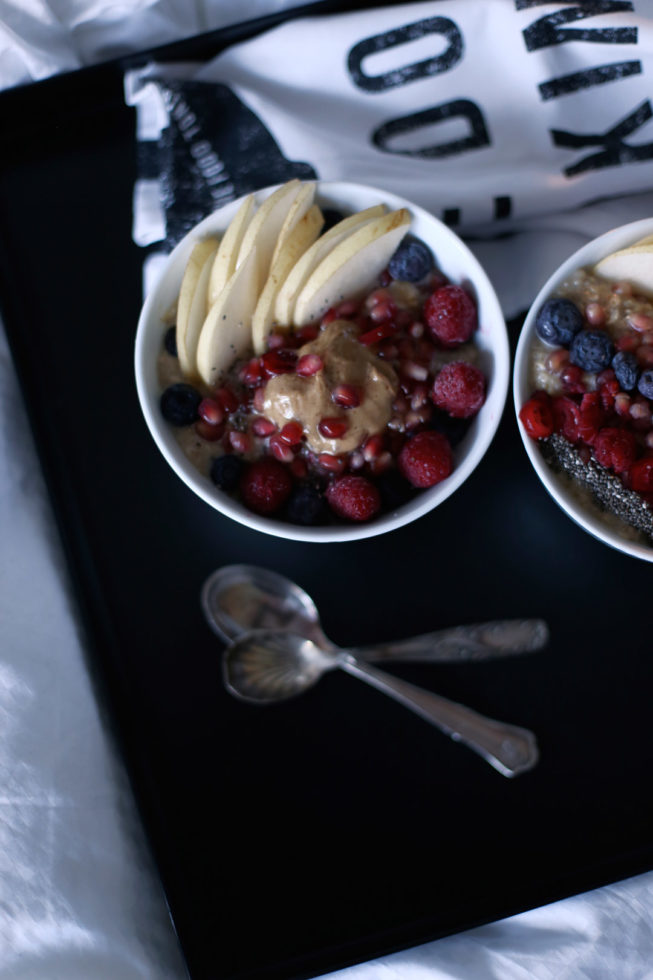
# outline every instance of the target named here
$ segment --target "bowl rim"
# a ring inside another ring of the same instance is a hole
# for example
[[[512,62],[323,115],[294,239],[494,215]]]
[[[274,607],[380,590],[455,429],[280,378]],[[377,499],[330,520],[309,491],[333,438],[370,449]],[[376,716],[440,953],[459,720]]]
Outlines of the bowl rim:
[[[148,341],[156,324],[161,324],[162,294],[170,291],[170,283],[180,277],[170,275],[172,269],[182,266],[195,241],[211,232],[222,231],[246,195],[242,195],[203,219],[184,236],[166,258],[154,284],[145,298],[139,316],[134,349],[134,367],[138,400],[150,434],[169,465],[184,483],[213,509],[249,528],[284,539],[318,543],[341,543],[372,537],[390,532],[418,519],[445,501],[468,478],[484,456],[495,435],[504,411],[510,380],[510,346],[505,321],[496,292],[486,272],[469,248],[456,233],[427,210],[405,198],[372,185],[316,179],[317,191],[326,206],[339,200],[358,210],[369,205],[357,203],[357,199],[372,197],[391,208],[408,207],[414,219],[434,225],[443,243],[440,247],[443,253],[457,252],[465,261],[465,274],[478,293],[482,290],[486,309],[485,320],[492,323],[492,342],[485,347],[493,359],[490,389],[493,417],[486,412],[483,425],[478,427],[463,457],[446,481],[420,492],[412,501],[369,522],[311,527],[293,524],[271,515],[267,517],[255,514],[210,483],[184,455],[158,410],[159,392],[154,393],[148,381]],[[277,183],[253,192],[257,204],[281,185]]]
[[[545,488],[556,503],[575,523],[596,539],[620,552],[653,563],[653,547],[622,537],[597,516],[585,509],[562,478],[558,476],[545,461],[539,449],[537,442],[529,437],[519,417],[519,411],[530,394],[528,382],[528,356],[534,336],[534,327],[537,311],[569,274],[579,268],[593,264],[612,252],[632,244],[648,234],[653,234],[653,216],[617,226],[589,241],[568,256],[547,279],[532,302],[522,327],[516,348],[513,371],[513,395],[514,409],[521,438],[532,465]]]

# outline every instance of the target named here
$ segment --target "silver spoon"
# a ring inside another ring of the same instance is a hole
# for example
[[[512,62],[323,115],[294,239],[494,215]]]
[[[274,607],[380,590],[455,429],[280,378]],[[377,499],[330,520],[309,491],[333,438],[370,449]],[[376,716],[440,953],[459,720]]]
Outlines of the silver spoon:
[[[320,624],[318,611],[311,597],[297,585],[280,574],[261,567],[245,565],[228,565],[214,572],[205,582],[201,594],[201,604],[209,625],[227,643],[253,629],[286,630],[310,639],[322,649],[338,653],[339,649],[325,634]],[[538,618],[500,621],[450,628],[395,642],[349,649],[348,652],[369,662],[400,660],[439,662],[478,660],[538,650],[548,641],[549,632],[546,623]]]
[[[261,704],[284,700],[297,695],[312,687],[326,671],[339,668],[367,683],[396,700],[451,737],[475,751],[503,775],[513,777],[534,768],[539,757],[535,736],[529,730],[505,724],[483,716],[468,708],[404,681],[356,659],[350,652],[324,649],[306,637],[286,631],[272,630],[254,630],[235,639],[226,649],[223,662],[224,680],[228,690],[242,700]]]

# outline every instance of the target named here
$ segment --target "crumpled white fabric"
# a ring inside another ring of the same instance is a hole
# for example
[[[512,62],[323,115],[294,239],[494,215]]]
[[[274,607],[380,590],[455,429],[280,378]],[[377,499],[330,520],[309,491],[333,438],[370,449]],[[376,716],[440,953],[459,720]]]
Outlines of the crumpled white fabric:
[[[139,978],[181,980],[186,974],[122,767],[98,711],[86,667],[69,580],[5,338],[0,336],[0,980],[129,980]],[[333,973],[336,980],[653,980],[653,872],[455,936]],[[292,4],[269,0],[195,0],[133,0],[122,5],[98,0],[0,0],[0,87],[21,84],[101,59],[118,51],[136,50]],[[471,244],[496,284],[506,312],[518,312],[562,259],[590,237],[616,225],[653,212],[652,190],[530,220],[515,239],[475,241]],[[636,14],[643,14],[651,4],[635,1]]]

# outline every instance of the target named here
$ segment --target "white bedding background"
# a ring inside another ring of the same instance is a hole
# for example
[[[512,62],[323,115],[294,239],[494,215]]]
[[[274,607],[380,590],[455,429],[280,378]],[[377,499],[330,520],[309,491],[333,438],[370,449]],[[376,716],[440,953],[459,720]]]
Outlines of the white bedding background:
[[[105,733],[84,663],[83,642],[76,625],[67,574],[6,341],[0,335],[0,980],[130,980],[134,978],[182,978],[185,973],[122,768]],[[649,980],[653,977],[653,872],[466,933],[333,974],[341,980]],[[133,0],[120,3],[84,0],[0,0],[0,88],[27,83],[59,72],[293,5],[271,0]],[[568,188],[545,172],[543,191],[515,209],[509,220],[519,235],[493,241],[481,207],[469,211],[483,236],[471,244],[495,283],[507,315],[520,311],[555,266],[581,243],[615,225],[653,213],[653,160],[649,160]],[[498,50],[494,64],[517,93],[522,81],[535,91],[544,78],[554,78],[585,65],[641,61],[641,70],[599,84],[607,118],[614,122],[652,95],[653,0],[635,0],[616,11],[592,17],[592,26],[630,25],[640,32],[636,49],[600,42],[562,44],[552,50],[549,75],[511,80],[512,67]],[[309,122],[299,111],[283,116],[284,99],[294,100],[292,79],[275,89],[266,83],[265,41],[259,39],[248,49],[231,52],[202,71],[238,86],[239,95],[262,114],[290,157],[302,159]],[[454,8],[476,9],[488,43],[496,39],[487,28],[520,10],[525,22],[578,4],[498,0],[436,0],[409,8],[417,14],[452,17]],[[502,165],[542,176],[542,159],[531,141],[512,132],[513,149]],[[313,156],[322,177],[349,176],[358,163],[354,152],[345,175],[334,172],[342,161],[327,158],[319,145],[325,130],[316,127]],[[446,193],[419,180],[420,161],[412,162],[416,196],[429,206],[440,207]],[[648,120],[629,139],[632,145],[653,143],[653,121]],[[569,120],[566,129],[581,132],[582,115]],[[370,13],[370,36],[379,33],[379,19]],[[559,119],[566,117],[558,97],[546,100],[556,104]],[[141,213],[141,230],[157,216]],[[389,172],[380,168],[375,182],[382,185]]]

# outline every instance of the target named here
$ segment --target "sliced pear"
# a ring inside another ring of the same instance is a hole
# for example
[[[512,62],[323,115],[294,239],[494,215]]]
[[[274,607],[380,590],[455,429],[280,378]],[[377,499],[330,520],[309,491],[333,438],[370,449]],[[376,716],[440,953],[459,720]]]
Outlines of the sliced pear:
[[[241,264],[252,250],[256,248],[257,256],[259,282],[264,283],[268,274],[272,258],[281,229],[293,203],[301,189],[301,183],[297,178],[281,186],[264,200],[247,226],[238,255],[237,266]]]
[[[316,186],[314,182],[302,183],[299,191],[291,205],[279,233],[270,264],[270,269],[272,269],[286,241],[299,221],[300,221],[313,205],[316,191]]]
[[[235,270],[238,256],[244,235],[254,212],[254,197],[251,193],[244,200],[226,230],[220,244],[212,266],[208,287],[208,306],[213,304]]]
[[[377,277],[386,266],[408,228],[411,219],[408,210],[403,208],[384,215],[356,229],[330,251],[314,270],[297,297],[293,318],[294,325],[301,326],[319,318],[330,307],[345,299],[360,297],[372,286]]]
[[[333,248],[356,228],[373,219],[382,216],[386,211],[385,205],[377,205],[343,219],[318,238],[314,243],[298,260],[291,270],[277,293],[275,308],[275,319],[279,324],[292,325],[296,298],[309,277],[317,266]]]
[[[315,241],[324,223],[323,215],[318,205],[313,205],[295,225],[290,234],[286,236],[277,258],[273,263],[269,274],[258,300],[252,321],[252,340],[255,354],[260,355],[265,351],[267,337],[275,320],[275,304],[278,291],[290,271],[309,246]]]
[[[202,327],[197,348],[197,369],[202,380],[209,386],[219,384],[236,359],[245,356],[251,349],[251,322],[259,292],[257,251],[253,248],[234,272],[209,311]]]
[[[613,281],[622,280],[630,282],[638,291],[653,297],[653,246],[642,245],[614,252],[598,262],[595,267],[596,274],[602,277]]]
[[[186,377],[193,377],[196,373],[196,352],[199,335],[207,310],[207,287],[211,269],[218,246],[218,239],[208,238],[195,244],[192,250],[184,272],[178,301],[176,325],[176,339],[181,370]]]

